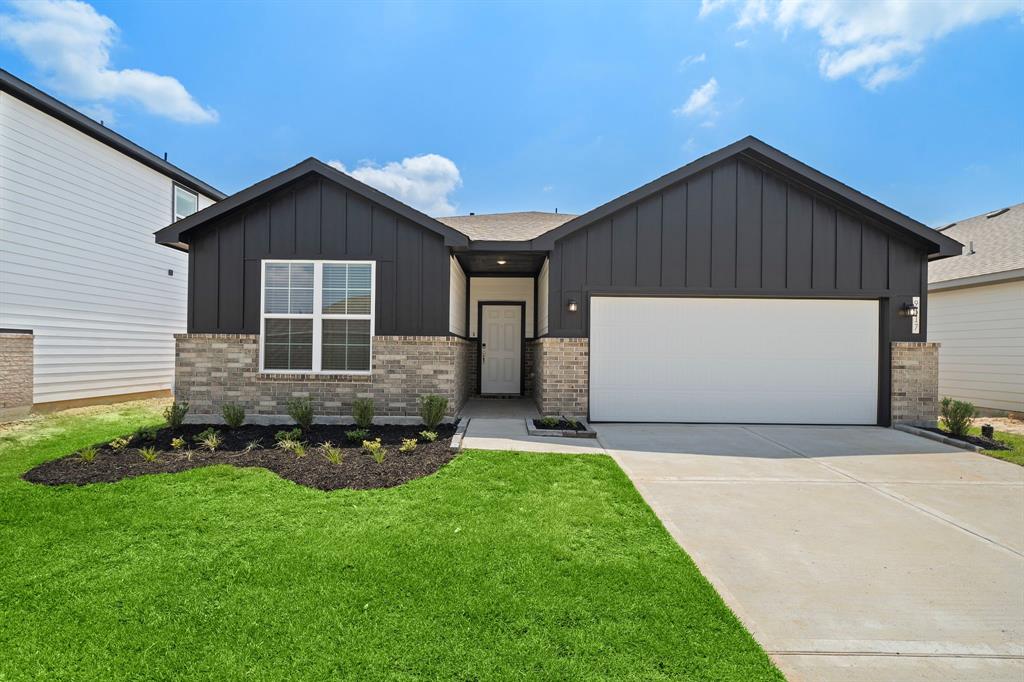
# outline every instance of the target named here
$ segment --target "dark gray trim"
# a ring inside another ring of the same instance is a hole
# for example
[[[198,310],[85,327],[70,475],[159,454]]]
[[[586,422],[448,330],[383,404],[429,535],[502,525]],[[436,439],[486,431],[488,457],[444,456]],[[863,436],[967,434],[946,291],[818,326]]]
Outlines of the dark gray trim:
[[[522,301],[478,301],[478,323],[477,348],[477,395],[483,395],[482,390],[482,323],[484,306],[519,306],[521,310],[520,363],[520,396],[525,395],[525,348],[526,340],[525,315],[526,303]]]
[[[13,334],[34,335],[34,330],[30,329],[1,328],[0,329],[0,333],[7,334]]]
[[[465,235],[405,204],[331,167],[315,158],[310,157],[294,166],[250,186],[213,205],[157,231],[155,235],[157,243],[184,250],[188,250],[188,240],[184,239],[185,233],[201,227],[216,218],[258,199],[307,175],[316,174],[341,186],[411,221],[444,237],[446,246],[468,246],[469,240]]]
[[[216,200],[224,199],[227,195],[108,128],[91,119],[69,106],[14,76],[5,70],[0,69],[0,91],[5,92],[54,118],[111,147],[121,153],[179,182],[183,185]]]
[[[712,167],[734,156],[741,156],[752,162],[769,166],[772,170],[786,174],[791,181],[800,180],[802,184],[851,210],[865,211],[887,224],[912,235],[929,246],[928,252],[936,258],[958,255],[963,251],[960,243],[919,222],[908,217],[791,157],[751,135],[705,156],[575,218],[535,239],[531,243],[534,249],[551,249],[556,241],[581,228],[601,220],[630,205]]]

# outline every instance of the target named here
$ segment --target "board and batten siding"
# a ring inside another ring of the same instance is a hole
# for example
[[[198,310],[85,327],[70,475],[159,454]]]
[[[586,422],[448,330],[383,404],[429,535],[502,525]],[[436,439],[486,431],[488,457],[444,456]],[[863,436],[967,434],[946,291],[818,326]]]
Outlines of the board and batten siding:
[[[25,328],[34,330],[34,403],[41,403],[171,389],[174,370],[174,334],[185,331],[188,272],[185,255],[154,244],[152,233],[172,222],[172,179],[5,93],[0,93],[0,328]],[[200,209],[214,202],[200,194]]]
[[[308,176],[183,234],[189,245],[191,284],[189,288],[189,331],[193,333],[235,333],[256,334],[260,332],[261,264],[264,259],[376,260],[375,329],[376,335],[449,335],[450,255],[441,235],[416,224],[330,180],[316,175]]]
[[[629,205],[614,214],[569,233],[557,241],[550,257],[549,335],[575,337],[587,335],[589,296],[594,293],[866,298],[888,299],[887,324],[890,340],[925,341],[926,294],[924,284],[927,272],[926,246],[903,237],[759,165],[734,158]],[[897,314],[898,308],[915,296],[921,296],[922,334],[912,335],[910,320]],[[579,312],[571,313],[566,308],[570,299],[579,301]]]
[[[547,336],[549,327],[548,305],[549,293],[549,260],[545,259],[544,263],[538,275],[537,284],[537,337]]]
[[[466,313],[467,279],[465,274],[457,259],[453,255],[450,259],[449,307],[449,332],[462,337],[467,337],[467,317]]]
[[[930,340],[940,343],[939,356],[939,396],[969,401],[980,407],[1024,413],[1024,280],[966,288],[935,291],[930,292]]]

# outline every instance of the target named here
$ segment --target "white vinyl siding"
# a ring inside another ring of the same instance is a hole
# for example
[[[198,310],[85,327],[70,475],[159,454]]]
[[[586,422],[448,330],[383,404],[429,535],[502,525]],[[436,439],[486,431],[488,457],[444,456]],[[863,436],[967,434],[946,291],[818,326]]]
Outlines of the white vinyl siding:
[[[5,93],[0,93],[0,327],[33,329],[35,341],[35,403],[171,389],[174,370],[174,334],[186,331],[187,255],[156,244],[152,233],[172,222],[172,180]],[[210,198],[200,195],[200,209],[214,203]]]
[[[537,336],[544,336],[548,334],[549,324],[548,304],[549,290],[549,259],[545,259],[544,263],[538,276],[537,289]]]
[[[928,340],[940,343],[939,358],[939,395],[972,402],[977,406],[998,410],[1024,411],[1024,280],[968,288],[929,292],[928,301]]]
[[[469,327],[470,331],[469,336],[475,338],[478,333],[478,302],[523,302],[527,305],[525,310],[526,322],[525,338],[533,338],[534,294],[534,277],[526,277],[472,277],[470,285]]]
[[[466,302],[466,296],[467,278],[456,257],[450,257],[450,285],[449,290],[450,294],[449,307],[449,331],[460,336],[467,337]]]

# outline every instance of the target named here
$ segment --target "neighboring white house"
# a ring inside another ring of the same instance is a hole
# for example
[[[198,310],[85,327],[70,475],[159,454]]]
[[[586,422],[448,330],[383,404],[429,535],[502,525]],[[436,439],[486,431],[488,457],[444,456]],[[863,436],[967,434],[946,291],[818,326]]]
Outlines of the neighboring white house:
[[[940,231],[965,245],[962,255],[929,264],[928,339],[940,342],[939,383],[940,395],[969,401],[989,413],[1024,412],[1024,203],[953,223]]]
[[[174,334],[186,330],[187,255],[154,244],[153,232],[224,197],[221,192],[8,73],[0,69],[0,330],[6,338],[31,330],[34,338],[33,399],[35,405],[169,391],[174,380]],[[6,371],[14,372],[15,354],[0,347],[0,385]],[[11,398],[0,395],[4,408]]]

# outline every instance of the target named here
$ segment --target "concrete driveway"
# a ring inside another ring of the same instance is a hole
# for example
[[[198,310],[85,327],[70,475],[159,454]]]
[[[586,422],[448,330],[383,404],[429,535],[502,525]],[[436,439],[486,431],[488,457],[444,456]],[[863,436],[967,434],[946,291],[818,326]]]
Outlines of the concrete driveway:
[[[706,576],[791,680],[908,680],[1024,680],[1024,468],[889,429],[867,427],[712,426],[706,425],[598,425],[599,439]]]

